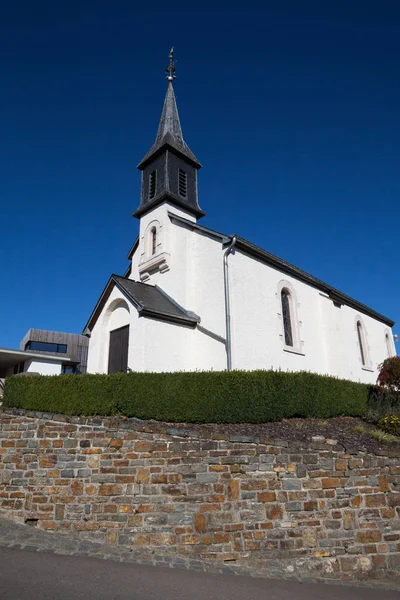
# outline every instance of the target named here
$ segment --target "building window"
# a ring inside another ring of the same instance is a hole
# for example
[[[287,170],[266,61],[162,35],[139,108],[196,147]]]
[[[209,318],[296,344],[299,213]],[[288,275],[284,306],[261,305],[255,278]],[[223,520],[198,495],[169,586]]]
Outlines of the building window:
[[[292,326],[291,307],[291,303],[290,292],[286,289],[282,289],[281,293],[282,315],[284,334],[285,345],[293,347],[293,331]]]
[[[151,236],[151,254],[154,255],[156,254],[157,244],[157,231],[155,227],[154,226],[151,230],[150,234]]]
[[[357,321],[357,332],[359,344],[361,361],[363,366],[367,366],[367,359],[365,341],[363,327],[360,321]]]
[[[77,365],[63,365],[62,368],[62,373],[65,374],[81,374],[81,372],[78,367]]]
[[[387,350],[387,356],[390,358],[392,355],[392,347],[389,334],[390,333],[386,332],[385,337],[386,344]]]
[[[156,192],[157,176],[157,172],[158,171],[154,170],[150,173],[149,180],[149,198],[151,199],[155,197]]]
[[[187,173],[181,169],[179,167],[178,172],[178,183],[179,195],[185,198],[187,197]]]
[[[35,341],[29,340],[25,346],[25,350],[32,351],[46,352],[55,353],[67,353],[67,344],[48,343],[48,342]]]

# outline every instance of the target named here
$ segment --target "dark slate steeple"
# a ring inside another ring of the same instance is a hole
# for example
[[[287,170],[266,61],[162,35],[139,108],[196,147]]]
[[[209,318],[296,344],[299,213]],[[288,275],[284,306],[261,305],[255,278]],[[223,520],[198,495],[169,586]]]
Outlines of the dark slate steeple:
[[[139,217],[165,200],[187,210],[199,218],[205,214],[199,207],[197,197],[197,170],[201,168],[200,163],[184,141],[172,82],[175,77],[174,73],[173,50],[170,54],[170,65],[167,70],[169,83],[155,141],[152,147],[139,164],[138,169],[142,171],[141,203],[134,216]]]

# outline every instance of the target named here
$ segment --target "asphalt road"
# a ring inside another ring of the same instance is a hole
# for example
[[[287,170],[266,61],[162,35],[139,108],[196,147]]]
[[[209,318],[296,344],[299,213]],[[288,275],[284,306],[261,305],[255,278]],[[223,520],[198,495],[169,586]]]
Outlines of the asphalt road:
[[[102,600],[256,600],[357,600],[400,600],[400,592],[358,587],[353,587],[323,584],[299,583],[292,581],[260,579],[231,575],[225,575],[115,562],[83,557],[66,556],[6,548],[0,548],[0,600],[65,600],[69,599]]]

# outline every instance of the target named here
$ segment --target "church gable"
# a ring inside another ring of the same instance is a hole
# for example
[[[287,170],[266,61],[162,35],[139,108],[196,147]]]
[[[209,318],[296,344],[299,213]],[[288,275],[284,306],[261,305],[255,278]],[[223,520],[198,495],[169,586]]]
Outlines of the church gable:
[[[152,286],[123,277],[116,275],[112,275],[105,288],[91,316],[84,329],[84,333],[90,333],[93,329],[106,306],[112,292],[116,288],[121,292],[123,296],[138,313],[141,316],[184,325],[191,327],[195,327],[200,320],[198,316],[184,309],[171,298],[160,288],[156,286]]]

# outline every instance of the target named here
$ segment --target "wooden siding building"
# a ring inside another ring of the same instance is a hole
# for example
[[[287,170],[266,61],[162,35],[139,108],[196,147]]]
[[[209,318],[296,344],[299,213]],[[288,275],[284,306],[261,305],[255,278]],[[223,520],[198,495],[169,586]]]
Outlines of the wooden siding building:
[[[67,358],[64,372],[75,372],[86,373],[89,341],[88,337],[79,334],[67,333],[45,330],[31,328],[24,337],[19,345],[21,350],[48,355],[60,354],[60,358]]]

